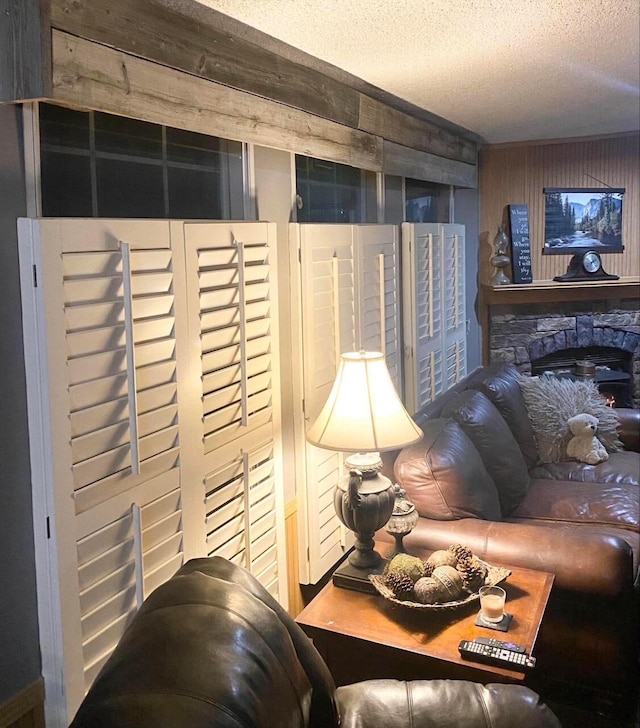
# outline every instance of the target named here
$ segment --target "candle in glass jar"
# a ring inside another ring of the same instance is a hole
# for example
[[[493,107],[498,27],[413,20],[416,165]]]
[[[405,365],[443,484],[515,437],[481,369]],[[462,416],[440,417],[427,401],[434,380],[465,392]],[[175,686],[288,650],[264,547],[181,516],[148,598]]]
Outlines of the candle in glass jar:
[[[488,587],[484,586],[479,590],[482,615],[485,620],[492,623],[496,623],[501,621],[503,617],[506,593],[502,588],[493,586]]]
[[[485,617],[490,621],[498,621],[502,618],[503,608],[503,604],[502,600],[499,596],[489,595],[484,598],[482,602],[482,610]]]

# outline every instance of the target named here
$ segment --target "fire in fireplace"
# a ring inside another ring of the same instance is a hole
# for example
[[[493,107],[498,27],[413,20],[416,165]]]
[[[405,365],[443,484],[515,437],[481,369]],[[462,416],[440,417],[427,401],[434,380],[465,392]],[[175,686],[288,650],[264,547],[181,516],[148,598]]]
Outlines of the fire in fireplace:
[[[606,397],[608,404],[615,407],[633,407],[632,352],[610,347],[591,346],[587,347],[565,349],[548,354],[531,361],[531,375],[542,374],[546,372],[562,376],[571,376],[594,379],[600,392]],[[586,373],[590,368],[585,365],[586,361],[593,365],[593,374]]]

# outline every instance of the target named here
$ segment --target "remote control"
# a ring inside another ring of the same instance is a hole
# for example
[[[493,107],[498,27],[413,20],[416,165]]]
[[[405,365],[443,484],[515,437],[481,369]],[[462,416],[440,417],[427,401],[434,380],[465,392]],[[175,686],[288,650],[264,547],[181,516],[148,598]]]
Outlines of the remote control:
[[[526,649],[524,645],[511,642],[505,642],[492,638],[478,636],[473,641],[480,644],[507,650],[520,653],[525,653]]]
[[[506,649],[502,649],[491,645],[481,644],[476,641],[470,641],[462,640],[459,645],[459,651],[462,657],[464,658],[501,666],[507,668],[526,670],[535,667],[536,659],[526,653],[516,652]]]

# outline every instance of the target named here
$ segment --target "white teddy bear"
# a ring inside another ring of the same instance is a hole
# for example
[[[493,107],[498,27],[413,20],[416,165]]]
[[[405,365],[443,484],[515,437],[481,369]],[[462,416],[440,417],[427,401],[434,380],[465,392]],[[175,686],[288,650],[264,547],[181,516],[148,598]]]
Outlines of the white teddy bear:
[[[595,465],[601,462],[608,460],[609,456],[605,448],[595,434],[599,423],[597,418],[589,414],[584,413],[571,417],[568,421],[568,425],[570,430],[573,435],[567,446],[567,455],[577,460],[588,464]]]

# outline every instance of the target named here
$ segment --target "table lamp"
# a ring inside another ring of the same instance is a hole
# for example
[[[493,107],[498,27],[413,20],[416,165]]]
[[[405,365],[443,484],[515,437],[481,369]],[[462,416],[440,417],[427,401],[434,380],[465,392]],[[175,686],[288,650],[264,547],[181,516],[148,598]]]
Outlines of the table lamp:
[[[345,467],[349,474],[338,482],[334,495],[334,503],[339,520],[355,534],[355,547],[345,563],[333,573],[334,584],[362,591],[374,592],[368,574],[381,573],[384,567],[383,559],[374,549],[374,533],[387,523],[393,512],[396,491],[390,480],[378,472],[382,469],[381,451],[394,450],[419,440],[423,434],[402,405],[389,374],[383,353],[360,351],[341,355],[336,379],[327,400],[315,421],[307,431],[307,441],[320,448],[351,453],[345,460]]]

